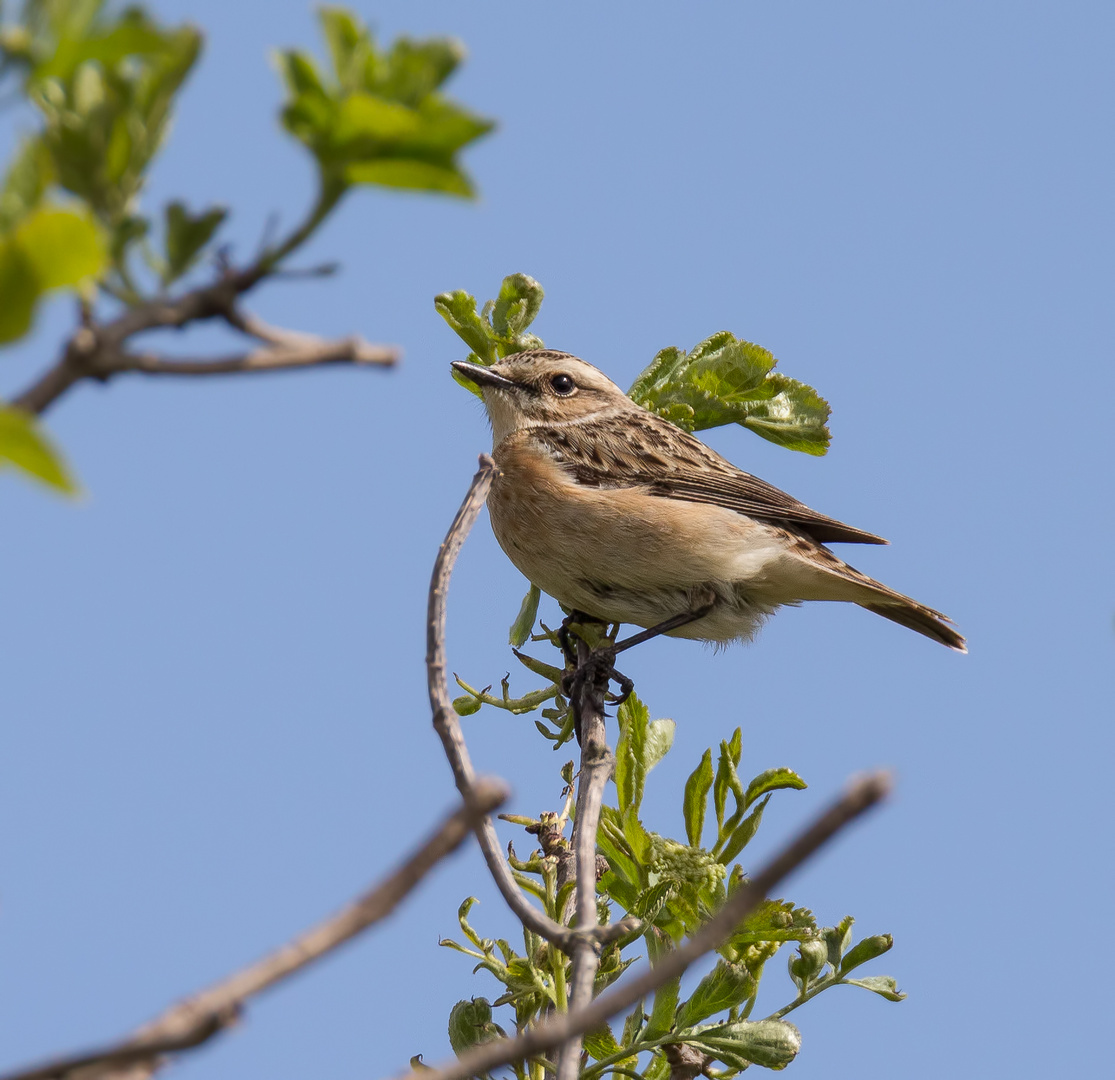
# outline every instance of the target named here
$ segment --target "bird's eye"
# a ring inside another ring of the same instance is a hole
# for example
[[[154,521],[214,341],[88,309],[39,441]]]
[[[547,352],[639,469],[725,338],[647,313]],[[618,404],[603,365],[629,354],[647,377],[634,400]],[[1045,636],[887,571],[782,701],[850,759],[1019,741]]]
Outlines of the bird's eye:
[[[568,374],[560,373],[551,377],[550,384],[554,391],[559,395],[566,396],[572,393],[575,388],[574,380]]]

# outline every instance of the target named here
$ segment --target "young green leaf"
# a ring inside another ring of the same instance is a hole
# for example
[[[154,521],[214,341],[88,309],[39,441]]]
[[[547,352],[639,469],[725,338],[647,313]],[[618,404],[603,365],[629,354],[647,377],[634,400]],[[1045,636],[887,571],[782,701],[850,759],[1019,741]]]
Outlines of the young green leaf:
[[[723,849],[717,856],[719,862],[728,865],[751,840],[761,823],[763,811],[770,797],[768,793],[740,823],[733,831]]]
[[[629,395],[636,402],[686,430],[695,431],[731,423],[742,425],[771,441],[792,449],[820,455],[826,452],[830,437],[825,425],[830,411],[828,405],[811,387],[772,371],[777,361],[767,350],[723,331],[699,343],[688,355],[675,347],[661,350],[630,388]]]
[[[867,962],[889,951],[893,945],[893,938],[889,933],[865,938],[850,949],[843,957],[840,964],[839,970],[842,975]]]
[[[709,1017],[739,1005],[754,993],[757,985],[756,980],[744,965],[730,963],[720,959],[713,969],[700,982],[689,999],[682,1007],[677,1017],[677,1025],[679,1029],[687,1028]]]
[[[516,649],[522,647],[529,638],[535,622],[540,599],[540,590],[532,582],[522,602],[520,609],[509,631],[509,643]]]
[[[806,782],[792,770],[783,767],[766,770],[751,781],[747,788],[744,798],[744,807],[750,807],[759,797],[775,790],[788,788],[800,790],[807,787]]]
[[[647,728],[644,757],[646,772],[649,773],[671,749],[676,731],[676,724],[674,720],[667,718],[660,718],[651,722]]]
[[[708,795],[713,783],[713,773],[711,761],[711,749],[706,749],[699,765],[686,781],[683,799],[683,811],[688,841],[691,846],[700,846],[708,800]]]
[[[859,979],[843,979],[842,982],[869,990],[893,1002],[903,1001],[908,995],[906,993],[898,991],[895,979],[889,976],[870,976]]]
[[[505,338],[518,336],[525,332],[537,315],[544,297],[543,289],[537,281],[525,274],[517,273],[505,277],[501,285],[499,295],[493,306],[491,318],[492,327],[498,335]]]
[[[483,996],[469,1000],[458,1001],[451,1011],[448,1027],[449,1040],[452,1048],[459,1056],[472,1047],[507,1036],[504,1030],[492,1020],[491,1004]]]
[[[730,1068],[741,1069],[753,1064],[779,1070],[790,1063],[800,1050],[801,1042],[800,1032],[792,1023],[776,1020],[763,1020],[699,1026],[679,1032],[679,1041],[698,1048],[718,1059]]]
[[[0,466],[8,465],[18,469],[60,492],[69,495],[75,494],[78,488],[60,453],[51,443],[45,432],[33,416],[17,408],[0,405]]]
[[[454,331],[469,347],[476,356],[476,361],[488,366],[497,360],[494,341],[488,327],[477,312],[475,298],[463,290],[439,294],[434,301],[435,308]]]
[[[676,1011],[680,992],[680,975],[659,987],[655,994],[651,1013],[643,1033],[644,1039],[649,1040],[660,1038],[668,1033],[674,1028]]]
[[[191,214],[182,201],[173,201],[165,207],[165,242],[166,264],[162,277],[164,286],[176,280],[187,272],[196,262],[203,250],[227,216],[228,210],[222,207],[212,207],[196,215]]]
[[[621,813],[636,812],[641,804],[647,770],[646,757],[647,731],[650,713],[637,695],[632,693],[617,711],[620,734],[616,747],[615,781],[618,794],[618,803]]]

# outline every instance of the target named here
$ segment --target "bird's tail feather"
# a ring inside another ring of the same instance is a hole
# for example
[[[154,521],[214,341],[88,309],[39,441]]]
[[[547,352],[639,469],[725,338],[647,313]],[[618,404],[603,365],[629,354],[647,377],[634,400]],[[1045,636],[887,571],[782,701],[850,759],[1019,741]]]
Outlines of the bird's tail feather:
[[[860,606],[887,619],[897,623],[935,640],[961,653],[967,653],[965,638],[951,626],[947,617],[938,612],[904,598],[902,603],[868,602],[861,602]]]

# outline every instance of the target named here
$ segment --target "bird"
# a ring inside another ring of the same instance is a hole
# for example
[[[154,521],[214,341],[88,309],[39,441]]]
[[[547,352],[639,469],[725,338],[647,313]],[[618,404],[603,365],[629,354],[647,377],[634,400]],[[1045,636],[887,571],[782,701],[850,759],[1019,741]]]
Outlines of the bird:
[[[719,645],[750,641],[777,608],[809,601],[850,602],[960,652],[967,652],[965,640],[946,616],[860,572],[829,550],[829,543],[887,544],[885,539],[818,513],[779,489],[738,468],[688,432],[636,403],[598,368],[568,352],[532,348],[507,356],[488,366],[456,360],[451,367],[479,388],[492,429],[496,472],[486,501],[495,537],[512,563],[536,586],[567,608],[603,622],[634,625]]]

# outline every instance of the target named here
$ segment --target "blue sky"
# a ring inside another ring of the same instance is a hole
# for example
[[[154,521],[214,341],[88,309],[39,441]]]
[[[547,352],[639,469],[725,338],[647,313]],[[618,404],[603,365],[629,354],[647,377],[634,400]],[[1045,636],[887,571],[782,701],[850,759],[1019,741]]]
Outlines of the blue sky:
[[[406,362],[394,373],[333,370],[233,381],[142,381],[79,387],[48,416],[89,494],[76,506],[3,475],[0,790],[0,1067],[106,1039],[289,937],[373,880],[454,802],[451,780],[430,725],[423,680],[425,596],[431,560],[489,438],[480,407],[447,374],[462,351],[431,305],[445,288],[492,295],[505,273],[527,271],[547,288],[536,331],[627,384],[661,346],[693,344],[721,328],[762,344],[833,403],[833,450],[823,459],[788,453],[736,428],[706,433],[724,455],[824,512],[890,538],[892,547],[848,552],[859,567],[953,616],[971,644],[966,658],[852,607],[815,605],[778,614],[754,645],[717,654],[692,642],[652,642],[625,663],[654,715],[678,720],[675,749],[649,781],[648,823],[680,832],[680,784],[706,748],[743,726],[744,771],[789,764],[811,787],[776,795],[749,855],[755,863],[857,771],[885,765],[898,779],[895,799],[789,882],[785,893],[829,923],[851,912],[863,933],[893,932],[896,948],[870,971],[893,974],[910,999],[897,1006],[852,989],[834,989],[795,1015],[805,1039],[794,1076],[1055,1076],[1100,1071],[1099,1025],[1111,1011],[1101,958],[1112,888],[1108,835],[1115,597],[1111,460],[1114,14],[1104,3],[460,5],[434,2],[360,8],[383,35],[452,33],[471,54],[451,90],[500,126],[466,158],[482,193],[478,203],[356,191],[301,259],[344,263],[337,279],[267,285],[249,303],[264,318],[300,329],[401,343]],[[413,1054],[443,1059],[451,1003],[498,987],[438,943],[467,894],[481,897],[472,922],[493,936],[512,927],[472,850],[442,867],[393,923],[254,1005],[241,1028],[177,1068],[182,1078],[391,1075]],[[194,20],[210,37],[148,191],[152,207],[174,196],[233,208],[227,238],[247,255],[273,210],[294,221],[313,195],[310,162],[274,121],[281,94],[268,51],[289,44],[320,47],[308,5],[166,1],[153,7],[167,21]],[[525,587],[482,521],[461,558],[451,594],[450,665],[472,683],[496,682],[512,665],[505,634]],[[561,763],[524,718],[484,709],[465,728],[479,768],[509,778],[521,813],[555,807]],[[53,305],[33,337],[0,357],[0,395],[14,393],[54,355],[71,310]],[[162,345],[182,352],[229,345],[210,328]],[[761,999],[773,1009],[792,995],[779,957]],[[9,148],[18,113],[0,114],[0,148]]]

